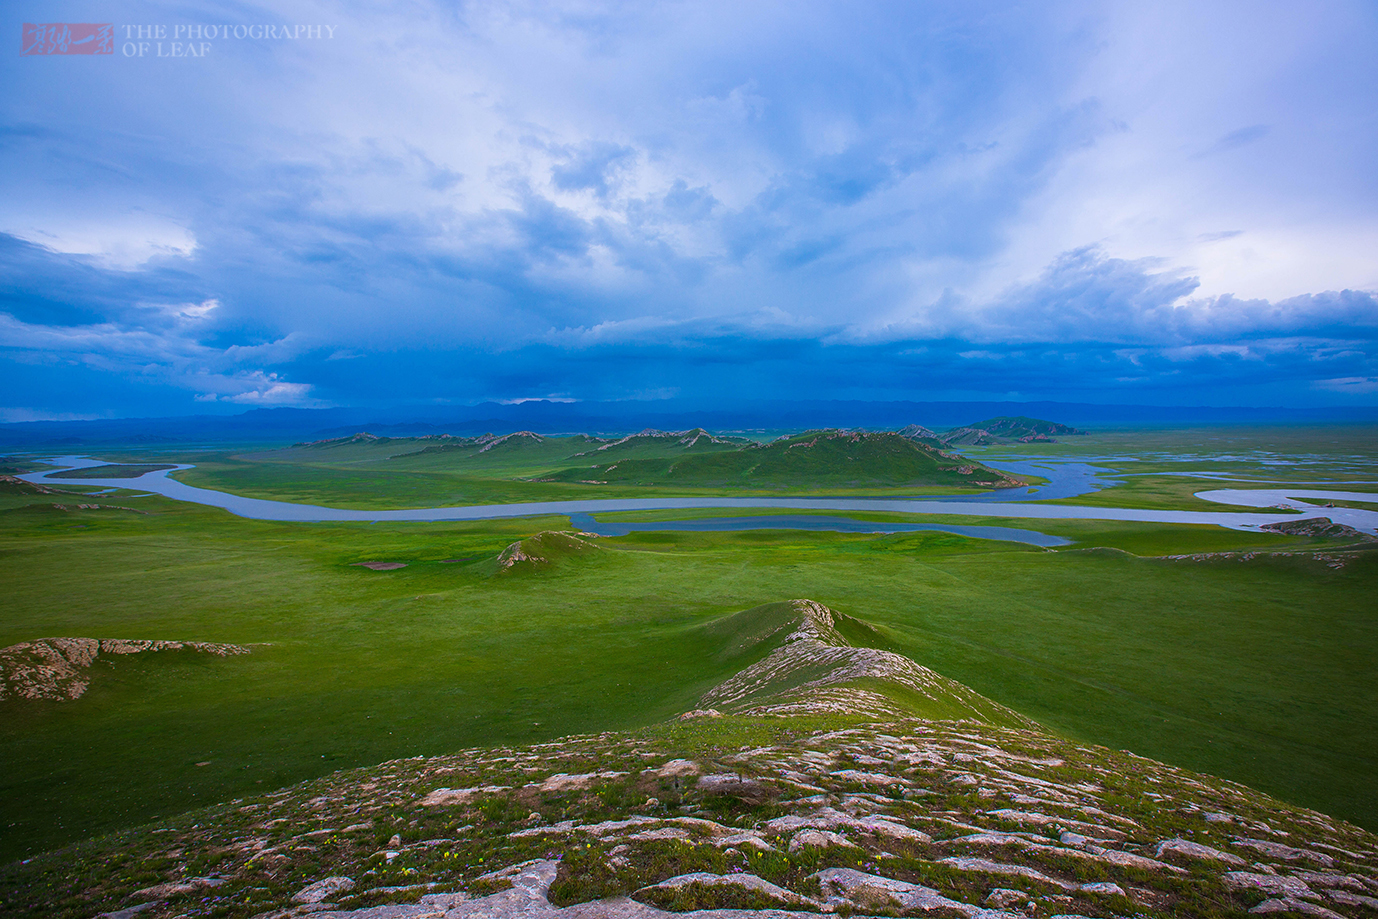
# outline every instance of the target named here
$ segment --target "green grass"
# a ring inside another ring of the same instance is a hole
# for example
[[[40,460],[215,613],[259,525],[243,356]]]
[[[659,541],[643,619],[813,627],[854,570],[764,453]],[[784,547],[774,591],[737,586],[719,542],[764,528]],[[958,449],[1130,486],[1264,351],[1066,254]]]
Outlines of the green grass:
[[[499,574],[488,560],[520,536],[569,525],[563,517],[464,524],[285,524],[248,520],[155,497],[137,500],[151,513],[52,510],[53,497],[11,495],[0,506],[0,580],[6,585],[0,645],[46,636],[173,638],[254,644],[254,654],[234,659],[139,657],[96,672],[91,692],[73,703],[1,703],[0,859],[342,768],[402,756],[654,723],[692,706],[702,692],[743,665],[708,623],[759,604],[807,596],[878,627],[889,646],[1066,735],[1217,773],[1366,825],[1378,825],[1370,778],[1378,771],[1378,703],[1370,670],[1378,647],[1371,597],[1378,594],[1378,564],[1371,556],[1339,570],[1292,558],[1170,563],[1131,556],[1330,545],[1312,540],[1201,527],[1062,521],[1036,524],[1078,542],[1059,552],[930,532],[880,536],[793,531],[634,534],[534,571]],[[407,562],[408,567],[383,573],[350,566],[367,560]],[[1029,521],[953,518],[955,522],[1029,526]],[[290,470],[245,466],[265,482]]]
[[[170,465],[132,464],[108,464],[97,466],[80,468],[61,471],[52,474],[52,479],[115,478],[135,478],[150,472],[176,468]]]

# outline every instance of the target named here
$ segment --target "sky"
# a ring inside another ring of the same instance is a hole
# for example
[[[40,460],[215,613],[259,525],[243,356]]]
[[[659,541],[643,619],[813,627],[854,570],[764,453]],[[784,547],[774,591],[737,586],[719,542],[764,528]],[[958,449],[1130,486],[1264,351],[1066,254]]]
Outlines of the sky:
[[[0,62],[0,421],[244,412],[247,408],[472,404],[492,400],[663,400],[723,408],[745,399],[992,400],[1236,406],[1378,406],[1378,4],[1360,2],[788,2],[238,3],[29,1],[3,5],[11,50]],[[24,24],[110,23],[109,54],[68,54]]]

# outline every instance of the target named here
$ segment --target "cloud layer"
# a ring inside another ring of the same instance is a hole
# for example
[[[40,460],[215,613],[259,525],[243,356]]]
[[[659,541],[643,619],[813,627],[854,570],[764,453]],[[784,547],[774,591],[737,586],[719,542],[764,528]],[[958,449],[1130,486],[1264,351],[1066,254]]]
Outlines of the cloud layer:
[[[7,417],[174,412],[208,408],[536,398],[881,398],[1043,398],[1243,404],[1377,403],[1378,182],[1367,153],[1374,149],[1377,16],[1367,4],[1159,6],[1141,13],[1094,4],[1039,5],[507,3],[461,7],[412,0],[364,14],[345,4],[134,4],[120,14],[142,23],[331,23],[333,39],[217,41],[204,58],[6,58],[0,127],[0,371]],[[54,4],[51,17],[93,22],[104,14],[92,4]]]

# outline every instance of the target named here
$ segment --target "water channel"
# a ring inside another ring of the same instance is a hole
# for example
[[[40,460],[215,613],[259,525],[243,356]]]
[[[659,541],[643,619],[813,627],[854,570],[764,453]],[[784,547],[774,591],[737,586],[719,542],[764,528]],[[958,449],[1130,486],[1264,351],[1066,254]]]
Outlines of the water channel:
[[[343,509],[247,497],[191,486],[170,477],[170,473],[194,467],[187,464],[130,478],[49,479],[56,471],[105,465],[104,461],[82,456],[60,456],[47,461],[64,468],[19,476],[30,483],[129,489],[223,509],[244,518],[304,522],[465,521],[555,514],[570,516],[575,526],[608,535],[635,530],[843,529],[850,532],[896,532],[929,529],[1043,545],[1066,544],[1060,537],[1015,528],[862,521],[844,516],[817,516],[818,511],[869,512],[1056,520],[1102,520],[1214,525],[1251,531],[1267,524],[1298,519],[1298,513],[1325,517],[1370,534],[1378,533],[1378,494],[1285,486],[1265,489],[1217,489],[1198,492],[1197,497],[1218,503],[1261,508],[1260,512],[1145,509],[1039,504],[1027,502],[1087,494],[1116,483],[1116,472],[1080,461],[989,461],[985,464],[1007,472],[1037,475],[1049,480],[1046,485],[1008,489],[970,496],[848,497],[674,497],[594,499],[388,510]],[[682,510],[686,509],[763,509],[807,511],[811,514],[784,514],[753,517],[727,516],[687,521],[603,521],[595,515],[624,511]],[[1316,502],[1370,502],[1376,509],[1319,507]]]

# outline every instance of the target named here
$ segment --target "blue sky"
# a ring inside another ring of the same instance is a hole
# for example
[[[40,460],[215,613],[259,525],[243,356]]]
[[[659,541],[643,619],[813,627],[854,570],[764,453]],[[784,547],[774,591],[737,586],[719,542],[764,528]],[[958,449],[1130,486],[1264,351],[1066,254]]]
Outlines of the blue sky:
[[[1378,7],[1370,2],[1052,3],[304,3],[58,3],[6,4],[13,50],[27,22],[114,22],[113,55],[0,55],[0,421],[241,411],[251,407],[455,403],[539,398],[681,400],[722,407],[742,398],[997,399],[1188,405],[1378,405]],[[195,57],[169,57],[177,26],[231,27]],[[253,26],[333,26],[319,37],[253,37]],[[167,37],[139,49],[137,25],[162,26]]]

